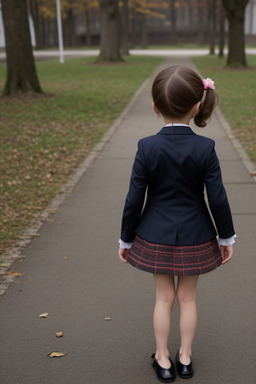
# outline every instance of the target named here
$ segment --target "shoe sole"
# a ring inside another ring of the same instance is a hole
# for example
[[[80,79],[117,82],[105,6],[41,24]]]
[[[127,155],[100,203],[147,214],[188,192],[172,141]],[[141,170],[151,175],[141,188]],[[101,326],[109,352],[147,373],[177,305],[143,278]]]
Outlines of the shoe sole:
[[[183,379],[189,379],[193,377],[194,375],[194,373],[190,375],[182,375],[177,372],[178,376]]]

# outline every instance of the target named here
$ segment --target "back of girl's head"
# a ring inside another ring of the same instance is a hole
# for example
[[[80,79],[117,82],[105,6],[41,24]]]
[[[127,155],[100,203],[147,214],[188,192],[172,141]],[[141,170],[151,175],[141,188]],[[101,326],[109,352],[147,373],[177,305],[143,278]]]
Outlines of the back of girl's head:
[[[165,117],[173,119],[179,119],[187,115],[198,102],[201,102],[198,113],[194,119],[196,125],[200,127],[206,126],[206,122],[210,117],[217,103],[218,98],[214,90],[210,88],[204,91],[204,86],[202,78],[193,70],[191,68],[184,66],[171,66],[161,71],[156,77],[152,86],[152,95],[154,103],[159,112]]]

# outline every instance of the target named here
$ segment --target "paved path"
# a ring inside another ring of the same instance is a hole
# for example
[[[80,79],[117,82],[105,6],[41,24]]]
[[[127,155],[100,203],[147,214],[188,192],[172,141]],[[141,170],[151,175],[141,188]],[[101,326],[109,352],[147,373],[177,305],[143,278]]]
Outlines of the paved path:
[[[160,56],[164,57],[171,56],[180,57],[209,55],[209,49],[140,49],[132,50],[132,49],[128,51],[132,55]],[[100,53],[98,49],[89,49],[79,50],[75,49],[73,50],[64,50],[64,59],[67,58],[96,56]],[[34,50],[34,56],[36,60],[42,60],[55,59],[59,57],[59,50]],[[246,54],[256,54],[256,48],[246,48]],[[6,58],[5,52],[0,52],[0,62],[4,62]],[[224,53],[229,52],[225,48]]]
[[[150,88],[152,77],[145,85],[109,142],[95,160],[56,213],[52,215],[40,231],[40,237],[35,238],[24,251],[26,258],[16,262],[12,269],[22,273],[0,299],[0,326],[1,332],[0,355],[0,370],[1,384],[152,384],[158,382],[150,365],[150,356],[154,349],[154,340],[152,326],[152,314],[154,302],[154,290],[152,276],[125,265],[118,260],[117,252],[121,215],[137,141],[141,137],[159,131],[162,125],[151,110]],[[193,354],[196,374],[189,382],[200,384],[252,384],[255,380],[255,352],[256,348],[255,327],[256,322],[255,293],[256,284],[255,273],[256,183],[248,172],[223,128],[223,119],[216,113],[208,128],[199,132],[214,138],[223,169],[223,174],[233,213],[238,238],[233,259],[226,266],[200,278],[198,293],[198,305],[199,319]],[[170,346],[173,357],[179,347],[178,310],[176,305],[174,312]],[[168,58],[164,65],[179,63],[191,64],[186,58]],[[55,350],[69,353],[65,357],[50,359],[47,354]],[[57,339],[54,334],[58,331],[64,331],[64,337]],[[38,318],[44,312],[49,312],[49,318]]]

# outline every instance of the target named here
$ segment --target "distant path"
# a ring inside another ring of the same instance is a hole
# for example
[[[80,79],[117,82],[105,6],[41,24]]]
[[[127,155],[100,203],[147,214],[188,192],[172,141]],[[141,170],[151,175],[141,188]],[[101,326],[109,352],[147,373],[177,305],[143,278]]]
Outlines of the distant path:
[[[148,49],[142,49],[140,50],[131,50],[129,51],[131,55],[159,56],[161,57],[176,56],[200,56],[209,54],[209,49],[154,49],[156,50]],[[85,57],[96,56],[99,54],[99,50],[64,50],[64,58]],[[46,50],[38,51],[34,50],[34,56],[36,60],[46,60],[55,59],[59,57],[59,50]],[[246,49],[246,53],[256,55],[256,48],[249,48],[251,49]],[[0,52],[0,62],[4,62],[6,57],[4,52]],[[223,52],[227,53],[227,49]]]

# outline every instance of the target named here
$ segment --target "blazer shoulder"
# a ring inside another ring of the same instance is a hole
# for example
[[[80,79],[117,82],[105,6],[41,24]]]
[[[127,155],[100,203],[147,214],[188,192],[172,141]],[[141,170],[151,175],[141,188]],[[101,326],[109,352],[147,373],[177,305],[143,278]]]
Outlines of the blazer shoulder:
[[[157,137],[159,135],[155,134],[153,135],[147,136],[140,139],[139,139],[138,143],[144,143],[142,144],[154,141]]]
[[[138,150],[142,150],[144,152],[145,149],[147,151],[151,149],[149,148],[155,147],[155,145],[158,139],[156,134],[154,135],[149,136],[139,139],[138,142],[137,147],[138,145]]]
[[[210,146],[215,146],[215,141],[212,139],[211,138],[196,134],[195,136],[194,136],[196,140],[200,141],[201,143],[208,144]]]

